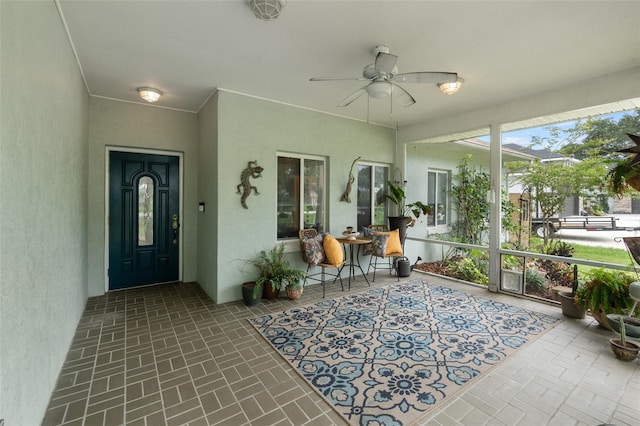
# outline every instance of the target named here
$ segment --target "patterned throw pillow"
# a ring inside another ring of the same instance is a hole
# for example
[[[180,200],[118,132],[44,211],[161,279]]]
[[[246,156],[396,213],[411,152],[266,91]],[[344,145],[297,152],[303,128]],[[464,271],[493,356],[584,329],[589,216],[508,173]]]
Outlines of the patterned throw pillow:
[[[366,245],[364,249],[364,255],[371,255],[379,257],[384,257],[386,253],[387,249],[387,245],[389,238],[389,233],[374,233],[371,237],[371,243]]]
[[[309,265],[314,266],[325,261],[325,255],[322,242],[323,238],[323,234],[319,234],[312,238],[307,238],[303,239],[303,245],[305,253],[305,257]]]

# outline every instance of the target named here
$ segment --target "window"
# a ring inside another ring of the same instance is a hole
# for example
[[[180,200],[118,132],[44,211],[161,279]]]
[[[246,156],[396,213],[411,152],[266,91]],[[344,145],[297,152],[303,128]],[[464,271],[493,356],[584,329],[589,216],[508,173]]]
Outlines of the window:
[[[325,162],[323,158],[290,154],[278,155],[277,188],[277,236],[279,240],[298,238],[298,231],[303,228],[314,228],[324,233],[326,216],[325,193]]]
[[[428,216],[427,221],[427,226],[447,225],[449,221],[448,219],[449,211],[448,200],[447,195],[449,187],[449,171],[429,171],[427,185],[428,192],[427,197],[427,204],[431,207],[433,214]]]
[[[142,176],[138,182],[138,246],[149,246],[154,244],[153,235],[154,224],[153,222],[154,218],[153,214],[154,206],[154,201],[153,197],[154,193],[154,183],[151,177],[147,176]]]
[[[385,216],[386,210],[385,195],[387,191],[388,171],[388,167],[380,165],[360,163],[358,165],[357,190],[357,230],[360,231],[365,227],[371,224],[385,224],[386,220]]]

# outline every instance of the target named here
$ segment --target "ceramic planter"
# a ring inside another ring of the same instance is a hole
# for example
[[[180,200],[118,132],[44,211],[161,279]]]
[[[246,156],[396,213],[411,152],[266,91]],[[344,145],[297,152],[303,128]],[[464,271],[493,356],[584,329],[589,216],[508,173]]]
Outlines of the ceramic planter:
[[[247,306],[253,306],[258,305],[262,296],[262,292],[258,291],[254,298],[254,290],[256,286],[255,280],[250,282],[246,282],[242,284],[242,293],[244,304]]]
[[[563,314],[568,317],[580,319],[584,319],[586,315],[586,310],[583,308],[575,304],[573,293],[569,292],[563,292],[561,291],[557,293],[561,303],[562,309]]]
[[[617,359],[624,361],[631,361],[637,358],[640,351],[640,346],[634,343],[627,341],[624,347],[621,343],[620,339],[610,339],[611,348],[613,352]]]

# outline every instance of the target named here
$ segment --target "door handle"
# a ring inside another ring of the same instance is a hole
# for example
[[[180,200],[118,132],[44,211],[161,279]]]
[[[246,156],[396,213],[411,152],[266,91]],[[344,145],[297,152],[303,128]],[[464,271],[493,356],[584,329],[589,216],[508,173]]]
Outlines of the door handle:
[[[178,242],[178,231],[180,224],[179,226],[178,218],[178,214],[174,213],[172,217],[173,240],[173,244],[177,244]]]

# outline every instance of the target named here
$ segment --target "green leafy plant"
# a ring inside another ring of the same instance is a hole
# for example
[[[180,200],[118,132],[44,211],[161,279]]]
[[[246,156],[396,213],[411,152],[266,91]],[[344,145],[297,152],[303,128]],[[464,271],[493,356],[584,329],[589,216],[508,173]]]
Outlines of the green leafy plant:
[[[488,284],[488,278],[478,267],[470,257],[464,257],[447,264],[447,275],[457,279],[482,284]]]
[[[612,193],[621,198],[626,193],[632,189],[632,185],[628,183],[635,181],[639,176],[640,167],[637,165],[631,165],[632,158],[619,162],[608,172],[607,177],[608,184],[607,185],[607,189]]]
[[[527,293],[544,293],[547,289],[545,284],[545,280],[544,275],[538,269],[534,268],[527,268],[525,271],[525,285]]]
[[[596,268],[591,270],[590,275],[590,279],[583,285],[579,287],[576,293],[576,302],[586,309],[590,310],[594,316],[606,316],[606,314],[626,314],[630,309],[633,302],[629,295],[629,284],[636,280],[632,275],[619,271],[614,271],[601,268]]]
[[[543,252],[546,254],[558,256],[568,257],[572,257],[576,249],[570,244],[560,240],[554,240],[545,246]]]
[[[429,215],[433,213],[431,207],[420,201],[416,201],[408,204],[406,202],[406,195],[404,189],[399,185],[391,181],[387,181],[388,189],[388,193],[384,196],[397,206],[401,216],[412,218],[414,221],[422,215]]]
[[[259,271],[259,277],[256,281],[256,286],[254,289],[254,298],[263,285],[270,285],[274,291],[280,289],[289,287],[294,288],[300,288],[300,283],[306,276],[305,272],[291,267],[284,255],[284,244],[275,245],[270,251],[261,250],[256,258],[249,262]]]

